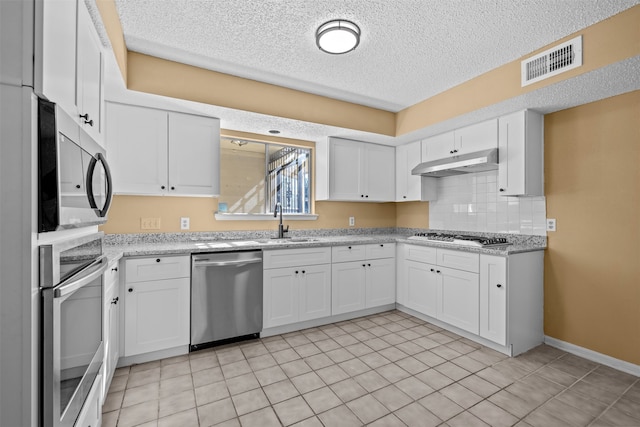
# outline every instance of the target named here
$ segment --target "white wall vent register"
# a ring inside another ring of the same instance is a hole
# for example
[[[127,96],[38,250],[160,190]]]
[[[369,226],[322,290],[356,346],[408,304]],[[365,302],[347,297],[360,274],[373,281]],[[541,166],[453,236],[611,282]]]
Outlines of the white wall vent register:
[[[523,87],[578,67],[582,65],[582,35],[556,46],[521,62],[521,86]]]

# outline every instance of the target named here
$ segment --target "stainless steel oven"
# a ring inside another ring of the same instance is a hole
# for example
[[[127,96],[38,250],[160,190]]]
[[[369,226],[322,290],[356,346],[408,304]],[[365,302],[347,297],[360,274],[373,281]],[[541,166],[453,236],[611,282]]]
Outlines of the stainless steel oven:
[[[38,98],[38,171],[39,201],[38,232],[45,232],[105,223],[112,196],[111,176],[104,149],[94,140],[67,114],[55,104]]]
[[[72,427],[76,421],[101,367],[103,360],[102,314],[103,300],[103,275],[109,264],[102,251],[103,232],[47,245],[40,245],[41,325],[41,427]]]

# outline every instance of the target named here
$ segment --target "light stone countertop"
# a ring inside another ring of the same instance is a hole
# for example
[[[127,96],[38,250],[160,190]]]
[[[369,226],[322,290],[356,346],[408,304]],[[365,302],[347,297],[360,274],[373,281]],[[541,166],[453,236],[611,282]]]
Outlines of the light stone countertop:
[[[442,248],[474,253],[504,256],[546,249],[546,239],[532,236],[528,239],[521,236],[510,245],[488,248],[467,247],[432,241],[421,241],[406,239],[410,234],[391,233],[387,234],[315,235],[294,236],[284,239],[275,239],[267,237],[259,237],[254,239],[244,236],[225,238],[203,236],[203,238],[178,239],[174,240],[169,234],[166,239],[158,238],[151,241],[141,241],[129,238],[115,239],[105,242],[104,251],[111,261],[124,257],[139,257],[159,255],[182,255],[194,253],[201,253],[222,252],[244,250],[268,250],[366,244],[397,243],[404,243],[422,246]]]

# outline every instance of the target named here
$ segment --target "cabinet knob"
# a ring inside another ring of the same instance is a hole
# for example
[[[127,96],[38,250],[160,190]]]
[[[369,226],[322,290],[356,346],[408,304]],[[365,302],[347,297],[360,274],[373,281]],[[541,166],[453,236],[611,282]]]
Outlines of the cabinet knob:
[[[295,274],[299,274],[299,270],[298,272],[296,269]]]
[[[366,264],[362,264],[362,267],[366,267]]]
[[[80,183],[79,185],[78,183],[75,187],[78,189],[82,188],[81,187]]]
[[[116,297],[112,299],[111,304],[117,304],[119,300],[119,297]]]
[[[175,190],[175,187],[173,186],[172,185],[170,189],[172,190]]]
[[[450,154],[453,154],[453,150],[450,150]]]
[[[369,263],[366,265],[370,267],[372,265]]]
[[[458,151],[459,150],[455,149],[454,148],[453,153],[457,153]]]
[[[350,246],[348,246],[348,249],[350,250],[353,248]]]
[[[380,244],[380,247],[384,247],[384,244]]]
[[[113,271],[117,272],[118,271],[118,267],[115,267],[110,270]]]
[[[93,120],[91,120],[89,119],[89,115],[90,114],[87,113],[79,115],[80,118],[84,120],[84,124],[88,124],[91,126],[93,126]]]
[[[369,196],[370,195],[365,195],[365,198],[368,198]]]
[[[162,187],[161,185],[161,189],[165,190],[163,189],[167,188],[163,185]]]
[[[432,272],[436,271],[432,268],[429,270]]]
[[[361,195],[361,198],[365,196],[363,195]]]
[[[157,259],[156,260],[157,263],[161,262],[161,259],[159,258]]]
[[[436,270],[436,273],[440,274],[442,272],[440,270]]]
[[[129,293],[133,292],[133,288],[129,288],[128,291]]]
[[[504,188],[500,188],[499,190],[500,192],[504,192],[506,190]]]
[[[500,288],[503,286],[500,284],[495,285],[499,288]]]
[[[408,196],[403,196],[404,199],[408,198],[406,197]]]
[[[302,270],[302,274],[305,274],[307,272],[304,270]]]

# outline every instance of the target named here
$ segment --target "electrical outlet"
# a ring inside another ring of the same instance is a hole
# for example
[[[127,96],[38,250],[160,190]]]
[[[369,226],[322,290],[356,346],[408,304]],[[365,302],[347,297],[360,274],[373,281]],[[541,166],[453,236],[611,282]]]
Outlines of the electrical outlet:
[[[160,218],[140,218],[140,229],[145,230],[159,230],[161,222],[160,223]]]
[[[180,222],[181,231],[182,230],[189,230],[190,226],[190,218],[188,217],[181,217]]]
[[[355,217],[349,217],[349,226],[355,226]]]
[[[547,218],[547,231],[555,232],[556,230],[556,219],[554,218]]]

